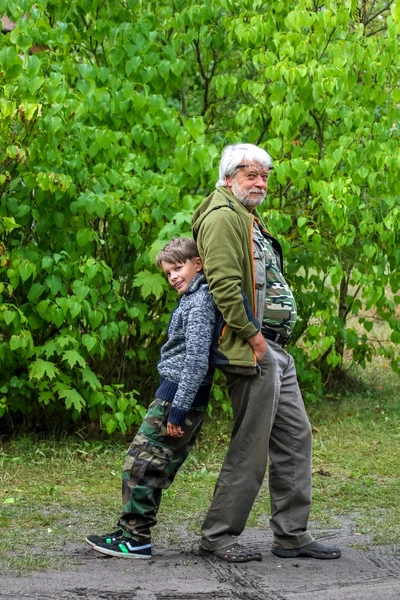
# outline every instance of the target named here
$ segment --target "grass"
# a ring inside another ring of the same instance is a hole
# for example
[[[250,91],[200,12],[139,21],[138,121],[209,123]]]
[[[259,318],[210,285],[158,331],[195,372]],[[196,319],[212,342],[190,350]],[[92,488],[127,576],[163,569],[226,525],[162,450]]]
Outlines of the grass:
[[[113,529],[120,509],[120,470],[127,446],[126,442],[97,441],[91,442],[73,439],[41,441],[22,437],[0,446],[0,525],[2,532],[2,551],[0,559],[0,571],[19,573],[51,568],[62,568],[75,559],[68,550],[70,542],[81,542],[88,533],[103,533]],[[313,468],[313,503],[311,519],[322,527],[340,527],[342,516],[350,516],[355,523],[357,532],[368,534],[371,544],[397,543],[400,538],[400,506],[398,500],[400,477],[400,460],[398,450],[400,439],[400,381],[379,363],[375,371],[370,372],[367,392],[327,400],[308,410],[314,431]],[[178,475],[172,488],[165,492],[155,533],[155,540],[179,544],[181,526],[197,533],[212,496],[213,489],[229,438],[230,423],[215,423],[209,419],[196,449]],[[265,483],[249,519],[249,526],[268,527],[269,505],[267,485]]]

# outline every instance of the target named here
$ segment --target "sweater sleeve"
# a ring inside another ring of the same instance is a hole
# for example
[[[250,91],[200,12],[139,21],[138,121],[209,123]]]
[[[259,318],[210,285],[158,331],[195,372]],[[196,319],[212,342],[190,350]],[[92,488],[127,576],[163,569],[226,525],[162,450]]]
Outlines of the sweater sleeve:
[[[241,338],[245,339],[256,334],[259,329],[249,316],[245,306],[242,291],[243,244],[237,226],[231,217],[231,210],[223,208],[214,212],[205,219],[200,228],[198,234],[199,249],[201,249],[205,273],[210,291],[214,298],[217,307],[227,325]]]
[[[207,374],[209,367],[209,355],[216,318],[215,306],[211,295],[207,292],[199,302],[197,301],[187,308],[184,315],[184,320],[186,355],[182,367],[179,385],[172,404],[169,416],[169,422],[179,425],[183,423],[197,393]]]

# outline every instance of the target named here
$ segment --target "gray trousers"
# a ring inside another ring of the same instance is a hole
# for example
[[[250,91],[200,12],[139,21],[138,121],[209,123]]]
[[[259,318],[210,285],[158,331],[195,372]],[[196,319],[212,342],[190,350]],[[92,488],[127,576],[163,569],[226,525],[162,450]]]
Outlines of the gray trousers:
[[[269,487],[271,502],[271,513],[270,524],[274,534],[274,541],[285,548],[301,547],[314,540],[307,529],[311,500],[311,464],[312,442],[311,428],[298,384],[293,358],[277,344],[269,341],[267,351],[260,360],[261,374],[245,375],[246,369],[230,367],[226,370],[227,384],[233,407],[234,423],[231,441],[216,486],[212,502],[202,527],[201,547],[213,552],[231,545],[244,530],[248,517],[264,478],[269,458]]]

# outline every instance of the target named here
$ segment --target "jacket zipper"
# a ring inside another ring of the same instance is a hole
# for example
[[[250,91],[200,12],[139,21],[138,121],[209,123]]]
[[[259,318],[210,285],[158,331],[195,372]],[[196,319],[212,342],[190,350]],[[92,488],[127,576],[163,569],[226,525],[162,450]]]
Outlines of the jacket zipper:
[[[252,276],[253,294],[253,300],[254,314],[256,317],[257,313],[256,297],[255,276],[254,253],[254,244],[253,237],[252,232],[253,234],[254,220],[254,215],[252,215],[252,218],[250,230],[250,237],[251,259]],[[254,362],[254,366],[257,366],[257,358],[255,353],[253,349]]]

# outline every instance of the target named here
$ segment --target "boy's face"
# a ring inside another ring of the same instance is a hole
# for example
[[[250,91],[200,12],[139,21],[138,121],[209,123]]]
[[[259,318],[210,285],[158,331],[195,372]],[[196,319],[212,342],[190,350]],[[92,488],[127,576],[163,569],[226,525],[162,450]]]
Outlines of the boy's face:
[[[170,285],[177,290],[179,294],[183,294],[187,289],[187,288],[194,276],[202,270],[202,262],[199,256],[192,259],[187,259],[185,263],[171,263],[162,261],[161,265]]]

